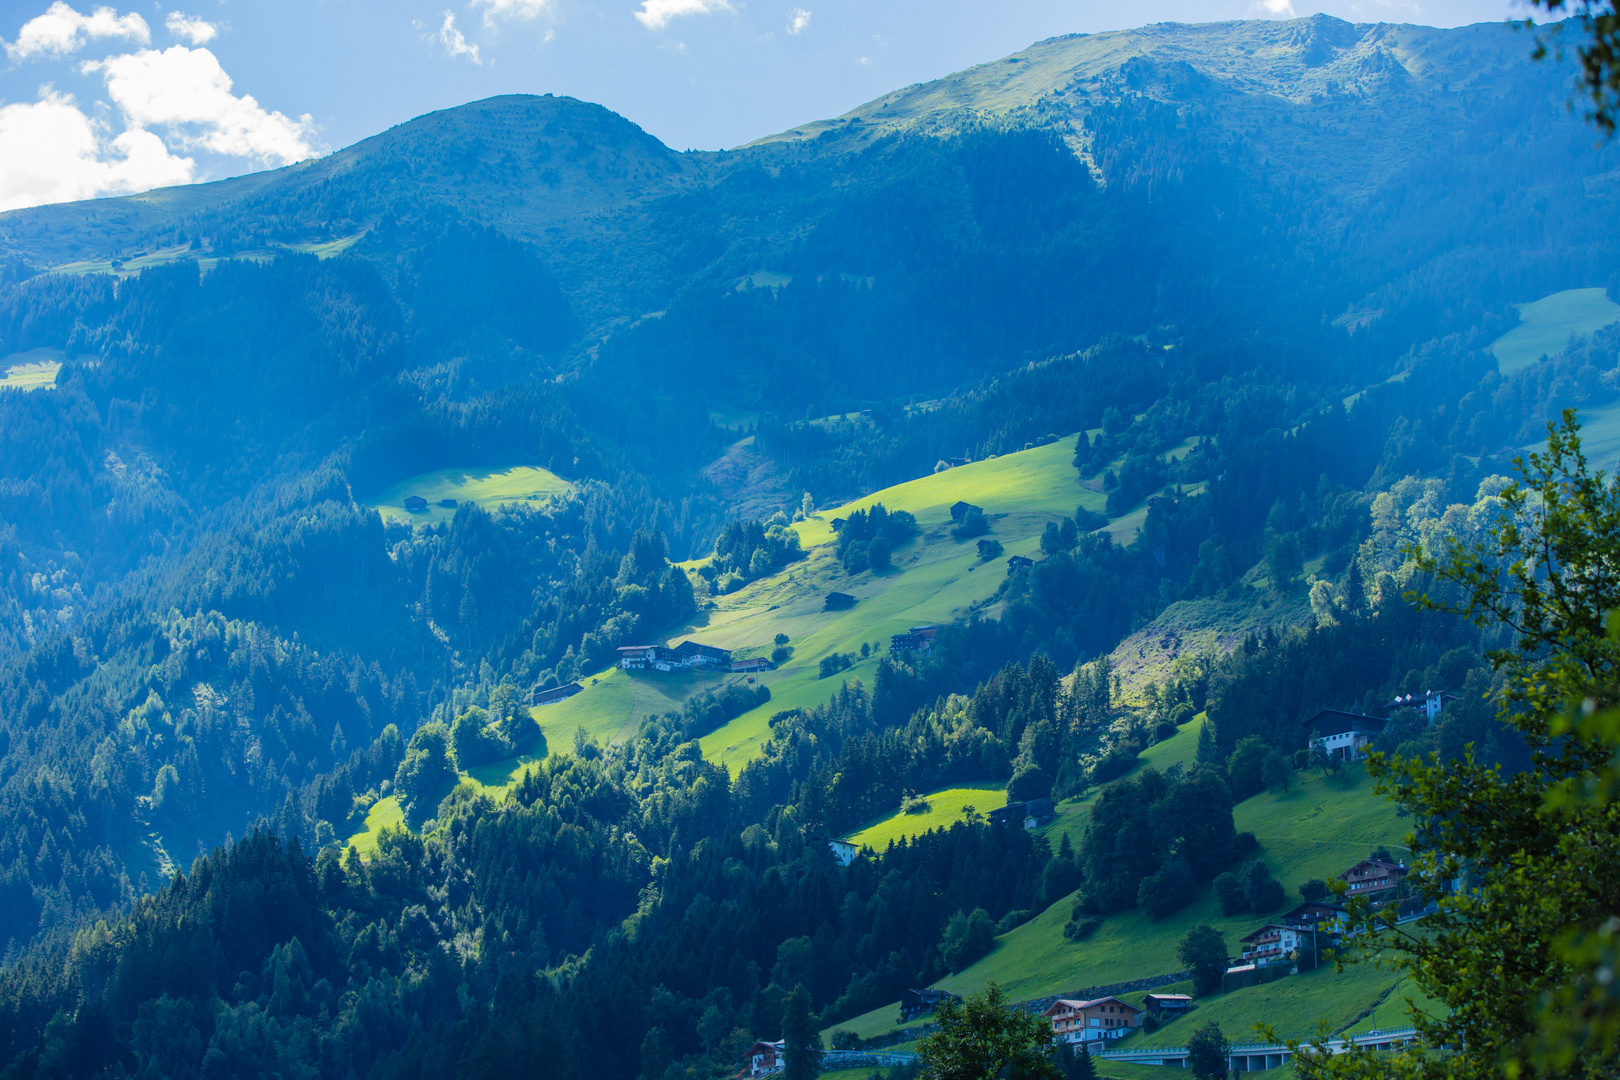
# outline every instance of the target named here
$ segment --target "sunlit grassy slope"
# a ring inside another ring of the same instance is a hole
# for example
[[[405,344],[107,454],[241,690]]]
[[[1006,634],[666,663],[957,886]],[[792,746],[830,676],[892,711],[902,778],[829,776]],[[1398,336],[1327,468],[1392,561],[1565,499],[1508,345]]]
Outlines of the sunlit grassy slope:
[[[502,470],[447,468],[415,476],[396,483],[366,501],[366,505],[377,509],[384,517],[413,523],[444,522],[454,516],[455,508],[440,507],[439,500],[452,499],[460,503],[474,503],[489,510],[506,503],[543,500],[572,490],[569,482],[542,468],[519,466]],[[404,498],[417,494],[428,501],[428,509],[414,514],[403,509]]]
[[[7,390],[29,391],[53,387],[64,355],[60,349],[40,348],[0,358],[0,391]]]
[[[868,682],[890,635],[913,625],[948,622],[991,599],[1006,578],[1006,558],[1017,553],[1040,559],[1039,536],[1046,522],[1072,514],[1079,505],[1102,511],[1103,496],[1080,488],[1072,464],[1074,438],[942,472],[874,493],[795,525],[810,557],[781,574],[722,598],[703,626],[690,628],[691,634],[725,648],[767,648],[776,633],[788,633],[795,655],[777,671],[762,676],[773,692],[773,701],[702,739],[705,756],[733,764],[753,755],[769,736],[768,717],[778,710],[823,704],[842,678],[862,678]],[[846,576],[836,560],[831,520],[877,504],[915,514],[923,534],[894,551],[894,568],[886,572]],[[960,499],[982,507],[993,523],[991,537],[1004,544],[1003,556],[981,564],[974,540],[959,542],[950,537],[950,506]],[[863,641],[879,651],[835,679],[818,679],[818,661],[830,653],[858,653]],[[857,605],[846,611],[824,612],[823,597],[832,590],[857,596]]]
[[[993,979],[1017,1000],[1171,972],[1182,967],[1174,951],[1188,928],[1203,921],[1225,933],[1231,953],[1238,952],[1238,939],[1265,921],[1260,915],[1223,916],[1209,886],[1203,886],[1197,899],[1175,915],[1159,922],[1134,909],[1108,918],[1089,940],[1075,944],[1062,936],[1072,902],[1065,897],[1022,926],[998,938],[993,952],[963,972],[935,984],[960,994],[976,992]],[[1239,804],[1233,812],[1237,829],[1254,833],[1261,848],[1249,858],[1262,858],[1291,895],[1302,880],[1333,877],[1379,844],[1397,845],[1407,831],[1389,800],[1375,794],[1363,768],[1356,764],[1336,777],[1297,773],[1291,790],[1283,794],[1261,793]],[[1323,1014],[1340,1024],[1355,1018],[1367,987],[1393,988],[1397,976],[1386,971],[1376,977],[1357,974],[1353,984],[1320,992],[1333,1005]],[[1077,843],[1088,819],[1091,797],[1060,805],[1061,816],[1044,830],[1054,846],[1065,830]],[[1193,723],[1175,737],[1143,754],[1148,763],[1161,768],[1188,757],[1197,743]],[[868,1035],[890,1030],[898,1009],[894,1004],[839,1025]],[[1315,1023],[1313,1015],[1300,1031]]]
[[[354,846],[362,856],[368,858],[376,852],[378,840],[384,829],[403,827],[404,816],[396,797],[388,796],[373,804],[366,817],[364,830],[349,838],[345,846]]]
[[[700,740],[708,758],[738,767],[770,738],[769,717],[780,710],[823,705],[845,679],[870,681],[891,635],[915,624],[948,622],[992,600],[1006,577],[1006,558],[1017,553],[1040,559],[1039,537],[1046,523],[1074,513],[1078,505],[1102,512],[1104,496],[1079,486],[1073,465],[1074,435],[1047,445],[934,474],[874,493],[795,525],[809,557],[720,599],[693,623],[661,638],[675,644],[687,637],[754,656],[769,653],[777,633],[787,633],[794,654],[778,670],[754,676],[772,690],[772,700]],[[580,680],[585,691],[562,702],[530,710],[546,736],[545,752],[569,749],[579,728],[602,743],[629,739],[645,716],[678,710],[691,695],[747,676],[689,672],[629,672],[611,668]],[[443,520],[454,512],[435,505],[441,497],[492,505],[567,490],[568,483],[541,469],[519,468],[497,473],[447,469],[401,481],[368,502],[384,513],[409,521]],[[837,562],[831,520],[878,503],[916,515],[922,534],[897,549],[890,570],[847,576]],[[879,847],[905,832],[949,825],[969,801],[982,813],[1006,803],[999,785],[988,784],[968,797],[945,792],[932,813],[871,823],[862,841]],[[950,504],[963,499],[984,509],[1005,552],[994,561],[981,563],[974,540],[959,542],[950,537]],[[536,757],[529,755],[462,775],[498,798]],[[819,678],[819,660],[834,652],[854,655],[853,667],[828,679]],[[824,596],[834,590],[857,596],[856,607],[842,611],[824,611]],[[1116,518],[1109,528],[1128,543],[1142,512]],[[431,503],[425,513],[409,514],[400,504],[412,493]],[[372,818],[399,813],[391,798],[372,809]],[[1195,735],[1179,735],[1166,747],[1190,745]],[[376,843],[369,827],[356,843]],[[868,658],[858,658],[862,643],[870,645]],[[1156,748],[1148,754],[1175,754],[1175,749]]]
[[[905,813],[897,811],[866,825],[858,832],[848,837],[850,842],[882,852],[893,842],[922,835],[932,829],[947,829],[962,817],[967,807],[971,806],[982,815],[1006,805],[1007,799],[1004,782],[982,782],[941,789],[927,794],[930,809],[923,813]]]
[[[605,744],[624,740],[633,734],[643,717],[679,710],[684,700],[698,692],[743,679],[737,676],[688,671],[664,673],[629,672],[613,666],[595,676],[578,680],[586,691],[560,702],[530,710],[539,725],[551,750],[571,750],[575,732],[582,727],[593,739]]]
[[[795,524],[808,557],[717,601],[693,623],[665,636],[672,644],[688,638],[751,655],[769,654],[776,634],[788,634],[794,655],[776,670],[756,676],[772,690],[772,700],[700,740],[707,758],[738,766],[756,753],[770,735],[769,717],[779,711],[823,705],[844,680],[870,680],[892,634],[922,623],[945,623],[992,599],[1006,577],[1006,558],[1017,553],[1040,559],[1039,536],[1046,523],[1074,513],[1079,504],[1101,512],[1103,495],[1080,488],[1072,462],[1075,438],[1071,436],[1048,445],[952,469],[888,488]],[[675,707],[701,685],[681,686],[670,673],[617,674],[564,703],[536,713],[546,727],[583,725],[601,737],[626,736],[646,713]],[[837,561],[831,520],[878,503],[915,514],[923,533],[895,550],[891,570],[847,576]],[[993,523],[990,536],[1004,544],[1004,555],[988,564],[978,559],[975,539],[959,542],[951,538],[949,507],[960,499],[982,507]],[[819,678],[819,660],[832,653],[855,654],[852,668],[826,680]],[[823,598],[834,590],[859,598],[851,610],[825,611]],[[669,702],[650,709],[646,704],[663,692]],[[873,650],[867,660],[858,659],[863,642]]]
[[[1571,334],[1584,336],[1620,320],[1620,306],[1608,299],[1603,288],[1585,288],[1562,291],[1519,307],[1521,323],[1491,344],[1490,350],[1497,358],[1501,372],[1505,375],[1523,368],[1546,356],[1556,355],[1564,349]]]

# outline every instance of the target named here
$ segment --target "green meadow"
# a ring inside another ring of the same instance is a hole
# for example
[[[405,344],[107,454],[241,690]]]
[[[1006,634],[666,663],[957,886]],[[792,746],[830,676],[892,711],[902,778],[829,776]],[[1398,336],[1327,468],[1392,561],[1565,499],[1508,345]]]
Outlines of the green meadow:
[[[752,757],[769,737],[768,718],[779,710],[820,706],[843,679],[869,680],[892,635],[915,625],[950,622],[993,599],[1006,577],[1006,559],[1015,554],[1040,559],[1039,536],[1046,522],[1073,514],[1078,505],[1102,511],[1104,497],[1080,487],[1071,462],[1075,439],[1071,436],[1048,445],[951,469],[879,491],[794,525],[809,558],[719,600],[703,621],[671,637],[696,636],[723,648],[767,650],[776,633],[788,633],[795,654],[776,671],[760,676],[772,688],[773,700],[702,739],[704,756],[732,764]],[[916,515],[922,534],[895,550],[891,570],[846,576],[837,561],[831,520],[878,503]],[[958,541],[950,537],[950,506],[961,499],[982,508],[991,521],[991,534],[1006,550],[987,564],[977,559],[976,540]],[[819,659],[833,653],[858,655],[863,643],[875,650],[871,657],[832,679],[819,679]],[[826,612],[823,597],[834,590],[858,597],[854,608]]]
[[[630,672],[614,666],[594,676],[578,679],[585,691],[555,704],[531,708],[531,713],[540,726],[549,750],[571,750],[575,732],[581,728],[603,745],[631,738],[643,717],[679,710],[686,699],[701,691],[716,689],[730,682],[742,681],[746,676],[683,671],[665,673],[640,671]]]
[[[701,739],[701,748],[708,759],[738,766],[754,755],[770,736],[769,718],[779,711],[823,705],[843,681],[870,680],[893,634],[923,623],[946,623],[990,602],[1006,578],[1005,559],[1017,553],[1039,559],[1039,536],[1047,521],[1073,514],[1079,504],[1102,511],[1104,496],[1081,488],[1071,462],[1075,439],[1071,436],[1049,445],[955,468],[888,488],[794,524],[808,557],[731,594],[719,597],[691,623],[659,638],[674,643],[690,638],[746,655],[767,655],[777,634],[786,633],[794,654],[776,670],[755,676],[772,690],[772,700]],[[564,703],[544,709],[543,726],[583,726],[601,738],[625,738],[644,714],[678,707],[699,684],[682,684],[680,673],[639,673],[609,677]],[[878,503],[915,514],[922,534],[895,550],[891,569],[848,576],[837,561],[831,520]],[[991,537],[1004,544],[1003,556],[987,564],[978,559],[975,539],[959,542],[950,536],[950,506],[961,499],[981,507],[992,521]],[[833,652],[854,656],[852,667],[826,680],[819,677],[819,660]],[[834,590],[857,596],[855,607],[840,611],[825,611],[824,596]],[[858,656],[863,643],[870,649],[868,658]]]
[[[0,391],[9,390],[31,391],[53,387],[64,356],[62,350],[51,348],[40,348],[23,352],[15,353],[0,359]]]
[[[572,484],[545,469],[531,466],[520,466],[501,470],[446,468],[403,479],[364,502],[367,506],[376,509],[386,518],[414,523],[447,523],[454,515],[456,509],[439,506],[441,500],[450,499],[460,503],[472,503],[491,510],[503,504],[540,501],[572,491]],[[404,509],[404,500],[413,494],[428,501],[427,510],[413,513]]]
[[[776,634],[787,633],[793,655],[776,670],[752,676],[772,690],[772,699],[699,740],[708,759],[738,768],[770,738],[769,717],[782,710],[822,706],[844,681],[871,680],[893,634],[924,623],[946,623],[976,610],[996,614],[992,602],[1006,578],[1006,559],[1015,554],[1040,559],[1039,537],[1046,523],[1072,514],[1080,504],[1102,513],[1105,496],[1080,486],[1072,463],[1075,435],[1051,444],[962,466],[888,488],[794,524],[808,557],[714,602],[691,623],[659,638],[674,644],[688,637],[748,656],[769,654]],[[564,701],[531,710],[545,737],[544,753],[571,748],[577,729],[605,744],[630,739],[645,716],[678,710],[690,696],[748,676],[692,672],[628,672],[614,666],[579,680],[585,691]],[[444,469],[403,480],[366,502],[387,516],[414,522],[447,520],[455,511],[436,505],[444,497],[488,507],[567,492],[568,483],[541,468],[517,468],[500,471]],[[895,550],[891,569],[848,576],[838,562],[831,520],[878,503],[916,515],[922,533]],[[1006,804],[1000,785],[985,783],[936,792],[928,815],[892,815],[864,826],[854,839],[875,847],[954,822],[969,803],[983,813]],[[1005,552],[987,564],[978,559],[975,540],[953,540],[949,507],[960,499],[983,508]],[[480,768],[462,776],[498,798],[536,757],[523,757]],[[1197,732],[1189,730],[1143,756],[1163,764],[1191,754]],[[1108,528],[1127,543],[1146,515],[1143,507],[1115,519]],[[829,678],[819,678],[819,660],[833,652],[852,656],[852,667]],[[825,611],[824,596],[834,590],[858,597],[853,609]],[[428,511],[412,514],[402,508],[403,499],[412,493],[429,500]],[[400,813],[390,798],[372,808],[373,817]],[[376,842],[369,817],[367,830],[356,837],[356,843]],[[1045,829],[1079,827],[1063,817]]]
[[[390,795],[377,801],[368,810],[364,829],[348,839],[345,847],[354,847],[362,857],[368,858],[376,853],[379,838],[384,829],[405,827],[404,815],[395,796]]]
[[[981,782],[942,789],[926,794],[930,809],[922,813],[906,813],[898,811],[869,823],[846,839],[852,843],[882,852],[892,843],[917,837],[933,829],[947,829],[962,818],[969,806],[982,815],[1005,806],[1008,800],[1003,782]]]
[[[1192,924],[1208,923],[1225,934],[1231,954],[1240,952],[1238,939],[1266,921],[1260,915],[1224,916],[1208,884],[1189,906],[1159,922],[1135,909],[1107,918],[1090,939],[1076,944],[1063,937],[1072,899],[1058,901],[1023,925],[999,937],[991,953],[962,972],[934,985],[964,995],[979,991],[993,979],[1016,1001],[1175,971],[1181,967],[1175,948]],[[1353,764],[1338,775],[1296,774],[1290,791],[1278,794],[1264,792],[1240,803],[1233,812],[1237,829],[1254,833],[1260,845],[1247,859],[1262,858],[1295,900],[1297,884],[1310,878],[1330,879],[1380,844],[1399,845],[1407,831],[1393,804],[1376,793],[1362,766]],[[1357,968],[1340,983],[1324,975],[1308,977],[1324,980],[1298,1015],[1272,1010],[1264,993],[1235,992],[1230,999],[1261,1003],[1242,1007],[1246,1025],[1264,1019],[1286,1034],[1297,1023],[1299,1034],[1310,1030],[1319,1017],[1346,1024],[1398,981],[1395,973]],[[1054,847],[1064,832],[1077,844],[1084,831],[1093,795],[1059,804],[1059,817],[1042,830]],[[1143,753],[1144,763],[1161,768],[1188,760],[1197,740],[1191,722],[1177,736]],[[839,1025],[869,1036],[892,1029],[898,1005],[889,1005]],[[1305,989],[1305,980],[1290,979],[1251,991],[1269,991],[1276,987]]]
[[[1520,324],[1493,342],[1488,348],[1497,358],[1500,371],[1505,375],[1526,367],[1543,357],[1557,355],[1565,348],[1572,334],[1583,337],[1620,320],[1620,306],[1608,299],[1603,288],[1582,288],[1562,291],[1519,306]]]

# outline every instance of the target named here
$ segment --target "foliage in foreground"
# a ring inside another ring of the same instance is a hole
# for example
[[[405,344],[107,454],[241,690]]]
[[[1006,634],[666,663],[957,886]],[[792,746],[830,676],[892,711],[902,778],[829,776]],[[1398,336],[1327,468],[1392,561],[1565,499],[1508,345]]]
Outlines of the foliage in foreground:
[[[1050,1022],[1045,1017],[1010,1006],[1002,989],[992,981],[983,992],[960,1002],[948,999],[937,1006],[935,1016],[939,1031],[919,1041],[918,1054],[928,1062],[921,1080],[1065,1080],[1050,1053],[1054,1038]]]
[[[1420,895],[1439,907],[1418,933],[1396,929],[1394,906],[1374,912],[1362,898],[1351,901],[1352,922],[1365,944],[1348,959],[1367,963],[1386,945],[1417,987],[1443,1005],[1440,1016],[1411,1009],[1420,1047],[1390,1059],[1363,1051],[1331,1056],[1322,1036],[1295,1060],[1307,1078],[1609,1077],[1617,1072],[1613,974],[1614,898],[1620,891],[1620,806],[1613,800],[1620,697],[1620,628],[1612,621],[1620,603],[1620,487],[1587,467],[1573,410],[1548,429],[1547,449],[1519,463],[1520,479],[1502,495],[1505,510],[1482,541],[1468,546],[1450,539],[1439,552],[1417,553],[1425,569],[1461,592],[1455,609],[1483,625],[1510,626],[1514,643],[1489,655],[1505,680],[1498,701],[1500,718],[1519,733],[1531,749],[1531,765],[1511,775],[1468,754],[1442,766],[1438,759],[1374,756],[1370,767],[1385,789],[1418,820],[1412,847]],[[1427,607],[1445,606],[1424,594],[1415,599]]]

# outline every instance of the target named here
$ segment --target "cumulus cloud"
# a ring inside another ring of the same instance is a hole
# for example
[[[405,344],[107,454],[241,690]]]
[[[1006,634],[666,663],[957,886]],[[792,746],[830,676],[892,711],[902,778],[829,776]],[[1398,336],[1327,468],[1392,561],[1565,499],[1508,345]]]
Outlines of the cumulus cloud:
[[[197,46],[205,45],[218,35],[218,27],[198,17],[191,17],[179,12],[170,12],[165,21],[166,27],[172,34]]]
[[[144,50],[83,64],[80,71],[102,73],[109,95],[131,130],[165,127],[171,141],[186,150],[199,150],[281,166],[314,156],[315,124],[307,113],[296,121],[280,113],[265,110],[251,95],[232,95],[232,81],[209,50],[176,45],[164,51]]]
[[[6,54],[14,61],[37,56],[62,56],[80,50],[90,38],[124,38],[145,45],[150,41],[149,27],[139,14],[131,13],[120,17],[112,7],[96,7],[89,16],[82,14],[61,0],[56,0],[46,11],[23,25],[16,40],[5,45]]]
[[[498,19],[532,19],[539,15],[549,6],[550,0],[471,0],[470,8],[484,8],[483,21],[486,26],[493,26]]]
[[[672,19],[683,16],[734,10],[728,0],[642,0],[640,11],[634,12],[635,18],[647,28],[653,30],[662,30]]]
[[[173,155],[155,133],[131,128],[113,138],[79,108],[72,97],[42,86],[38,102],[0,106],[0,211],[41,204],[131,192],[190,182],[196,173],[193,160]]]
[[[803,8],[795,8],[790,11],[785,33],[792,35],[798,35],[809,26],[811,18],[811,12]]]
[[[1297,16],[1291,0],[1259,0],[1255,7],[1273,17],[1293,18]]]
[[[466,56],[475,65],[482,65],[479,47],[467,41],[460,29],[455,26],[455,15],[447,10],[444,14],[444,20],[438,33],[438,39],[443,45],[447,54],[452,57]]]

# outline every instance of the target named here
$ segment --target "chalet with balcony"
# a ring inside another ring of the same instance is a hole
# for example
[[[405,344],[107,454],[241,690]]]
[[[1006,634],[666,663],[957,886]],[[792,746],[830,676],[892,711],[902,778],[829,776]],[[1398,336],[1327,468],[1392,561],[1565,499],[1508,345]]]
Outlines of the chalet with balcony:
[[[1122,1037],[1141,1025],[1144,1011],[1116,997],[1105,997],[1084,1001],[1069,999],[1058,999],[1043,1013],[1052,1022],[1055,1039],[1060,1042],[1083,1044]]]
[[[1377,901],[1393,898],[1398,887],[1408,873],[1408,869],[1405,865],[1382,859],[1370,858],[1361,861],[1338,876],[1347,883],[1347,897],[1365,896]]]
[[[906,633],[891,635],[890,654],[895,655],[913,652],[929,652],[939,628],[931,624],[911,627]]]
[[[1291,954],[1299,948],[1301,934],[1309,936],[1309,931],[1277,923],[1269,923],[1240,939],[1243,944],[1242,959],[1247,966],[1262,967],[1281,962],[1289,962]]]
[[[784,1041],[780,1040],[774,1042],[758,1041],[751,1046],[745,1056],[747,1076],[757,1077],[780,1070],[784,1064]]]

